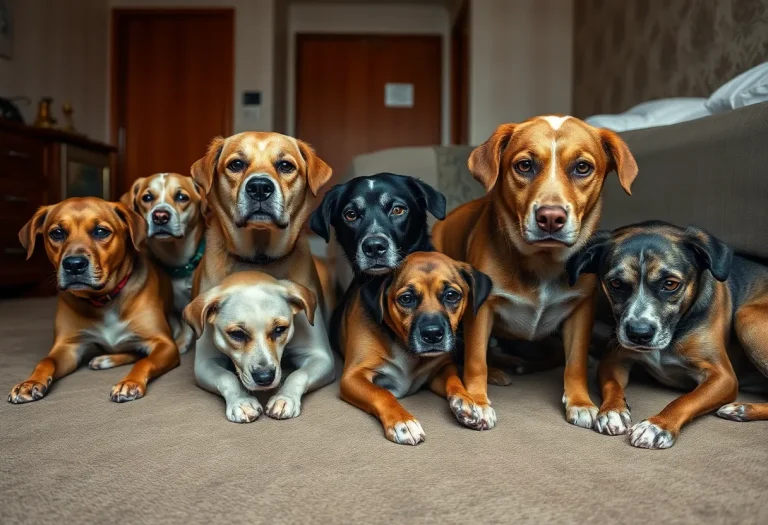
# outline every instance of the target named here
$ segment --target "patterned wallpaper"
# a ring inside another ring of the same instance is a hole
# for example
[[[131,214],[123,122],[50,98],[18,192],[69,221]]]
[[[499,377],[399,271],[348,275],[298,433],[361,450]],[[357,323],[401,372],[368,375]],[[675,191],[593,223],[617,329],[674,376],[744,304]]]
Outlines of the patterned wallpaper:
[[[573,113],[580,118],[595,114],[622,112],[641,102],[666,97],[706,97],[729,79],[768,59],[768,0],[575,0],[574,83]]]

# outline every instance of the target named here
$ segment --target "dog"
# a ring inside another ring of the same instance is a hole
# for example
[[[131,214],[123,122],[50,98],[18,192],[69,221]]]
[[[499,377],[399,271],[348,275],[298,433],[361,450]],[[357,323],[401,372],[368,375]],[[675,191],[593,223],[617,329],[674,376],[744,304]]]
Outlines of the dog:
[[[316,294],[318,303],[324,306],[324,291],[302,227],[316,203],[318,192],[331,176],[332,170],[305,142],[281,134],[264,132],[245,132],[226,138],[217,138],[213,140],[205,156],[193,164],[191,170],[194,181],[203,189],[208,206],[205,254],[196,272],[193,284],[193,298],[218,285],[228,276],[234,273],[252,270],[262,271],[277,279],[296,282]],[[296,330],[301,333],[302,348],[293,348],[291,353],[297,369],[285,378],[284,382],[267,404],[267,416],[282,419],[300,415],[302,394],[332,382],[334,378],[334,360],[326,329],[327,312],[323,308],[315,314],[314,326],[302,317],[295,319]],[[230,370],[221,363],[221,352],[212,345],[210,340],[203,338],[196,343],[195,372],[198,385],[210,391],[219,391],[236,380]]]
[[[435,248],[455,259],[465,261],[490,277],[494,288],[479,313],[468,312],[464,319],[465,347],[463,379],[468,392],[483,415],[481,428],[494,428],[497,417],[487,396],[488,370],[487,356],[489,337],[535,341],[554,333],[561,327],[566,358],[563,401],[568,423],[592,429],[598,410],[590,398],[587,387],[587,364],[593,321],[593,297],[596,281],[594,276],[584,275],[574,287],[569,287],[565,265],[568,258],[582,248],[597,227],[602,207],[601,192],[608,173],[615,170],[623,188],[628,194],[638,172],[637,165],[626,144],[612,131],[595,128],[576,118],[565,116],[541,116],[516,124],[501,124],[488,140],[470,154],[469,163],[470,172],[487,190],[487,195],[458,207],[432,229]]]
[[[684,229],[663,222],[653,221],[620,228],[611,232],[598,232],[588,246],[567,264],[572,282],[585,273],[597,274],[615,318],[616,343],[601,360],[598,373],[603,399],[595,430],[608,435],[629,434],[629,442],[636,447],[658,449],[673,447],[683,426],[696,417],[718,409],[718,416],[738,421],[768,419],[768,404],[731,403],[736,399],[738,388],[768,394],[768,268],[733,254],[730,246],[695,226]],[[692,390],[671,403],[658,414],[633,426],[624,391],[633,363],[640,363],[660,382],[671,387]]]
[[[175,173],[158,173],[147,177],[139,178],[133,184],[130,190],[121,197],[121,202],[143,216],[149,226],[146,245],[156,262],[170,278],[172,284],[175,315],[172,325],[178,348],[183,353],[189,349],[193,340],[193,333],[185,323],[181,322],[181,314],[191,300],[192,280],[194,272],[203,256],[205,245],[205,199],[191,177]]]
[[[239,380],[233,374],[221,375],[200,382],[205,385],[217,385],[211,392],[222,395],[226,402],[226,416],[231,422],[246,423],[256,420],[263,412],[261,404],[251,392],[274,389],[279,385],[282,377],[281,364],[284,352],[289,361],[301,361],[303,349],[310,343],[310,334],[295,327],[294,315],[304,310],[308,323],[313,326],[317,300],[314,293],[301,285],[288,281],[280,281],[262,272],[245,271],[230,275],[217,286],[198,296],[184,309],[184,318],[194,330],[196,338],[209,333],[206,348],[214,347],[228,358]],[[280,419],[290,417],[291,406],[274,397],[267,406],[268,413]],[[210,372],[211,368],[203,367],[195,373],[203,376]],[[296,397],[304,392],[295,392]]]
[[[136,362],[130,373],[112,388],[110,398],[116,402],[130,401],[144,397],[149,382],[179,365],[180,357],[172,336],[168,320],[173,308],[170,283],[164,274],[139,250],[147,235],[147,225],[140,216],[122,204],[107,202],[97,198],[69,198],[58,204],[41,207],[19,232],[19,239],[29,258],[33,254],[38,234],[43,236],[47,254],[56,271],[58,294],[53,345],[48,356],[40,361],[29,378],[12,389],[8,401],[12,403],[24,403],[38,400],[45,396],[53,382],[75,371],[82,361],[95,352],[110,354],[93,357],[89,365],[91,369],[104,369]]]
[[[344,367],[341,379],[341,396],[343,400],[377,417],[382,422],[386,439],[401,444],[416,445],[426,440],[422,425],[396,400],[413,393],[426,385],[434,392],[447,399],[454,414],[467,425],[476,425],[480,416],[463,386],[452,358],[457,345],[457,330],[465,310],[477,309],[482,305],[491,289],[491,283],[488,277],[470,266],[434,252],[415,252],[407,256],[402,265],[386,278],[365,283],[351,299],[342,315],[341,328],[341,345],[344,356]]]

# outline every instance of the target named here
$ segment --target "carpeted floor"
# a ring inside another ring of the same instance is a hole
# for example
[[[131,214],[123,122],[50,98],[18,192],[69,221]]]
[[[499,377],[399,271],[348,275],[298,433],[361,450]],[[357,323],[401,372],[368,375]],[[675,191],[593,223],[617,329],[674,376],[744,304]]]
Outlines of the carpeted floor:
[[[338,399],[338,383],[306,397],[300,418],[287,421],[264,419],[243,426],[226,421],[223,400],[194,386],[192,353],[182,357],[182,366],[151,384],[145,399],[120,405],[108,401],[109,388],[126,373],[126,368],[103,371],[83,369],[55,384],[44,400],[21,406],[0,402],[0,524],[19,523],[397,523],[768,523],[768,423],[735,423],[708,416],[689,426],[673,449],[662,451],[635,450],[623,437],[607,437],[568,425],[563,419],[561,371],[520,377],[512,386],[489,388],[499,419],[498,428],[484,433],[463,429],[454,420],[445,402],[427,391],[404,400],[404,405],[422,421],[428,440],[418,447],[395,446],[384,438],[378,421]],[[47,298],[0,303],[0,387],[4,397],[15,383],[26,378],[38,359],[46,354],[52,337],[53,302]],[[677,393],[651,385],[629,385],[628,398],[636,422],[659,411]]]

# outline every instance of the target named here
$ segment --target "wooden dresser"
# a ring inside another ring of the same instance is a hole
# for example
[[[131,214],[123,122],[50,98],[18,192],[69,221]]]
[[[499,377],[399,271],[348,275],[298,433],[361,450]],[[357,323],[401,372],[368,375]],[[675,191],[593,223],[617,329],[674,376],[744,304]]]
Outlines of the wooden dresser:
[[[39,206],[55,203],[72,196],[96,196],[114,200],[114,147],[82,137],[56,130],[35,128],[0,119],[0,296],[7,295],[13,290],[40,288],[40,291],[55,291],[52,266],[48,261],[39,238],[35,253],[29,261],[18,239],[18,232]],[[46,287],[44,281],[50,281]]]

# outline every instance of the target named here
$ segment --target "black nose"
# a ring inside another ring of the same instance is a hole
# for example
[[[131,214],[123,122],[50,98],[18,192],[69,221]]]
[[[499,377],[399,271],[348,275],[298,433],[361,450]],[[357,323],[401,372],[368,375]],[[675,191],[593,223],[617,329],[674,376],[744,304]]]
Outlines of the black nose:
[[[85,272],[89,265],[89,262],[87,258],[83,256],[70,256],[63,259],[62,266],[65,272],[70,275],[79,275]]]
[[[261,202],[266,201],[273,194],[275,189],[274,185],[270,180],[263,178],[254,178],[246,183],[246,192],[251,199]]]
[[[444,337],[444,330],[443,326],[436,324],[431,324],[429,325],[420,327],[420,332],[421,338],[424,343],[430,344],[434,344],[438,343],[442,341]]]
[[[640,345],[649,343],[653,338],[656,332],[656,328],[648,322],[628,322],[625,327],[627,338],[632,342]]]
[[[276,368],[261,368],[252,370],[251,375],[254,381],[257,385],[264,386],[270,385],[274,381],[276,372]]]
[[[369,237],[362,242],[362,250],[365,256],[370,257],[380,257],[388,250],[389,244],[385,238],[381,237]]]
[[[170,212],[163,210],[158,210],[153,212],[152,217],[153,223],[157,225],[163,225],[169,222],[170,218]]]

